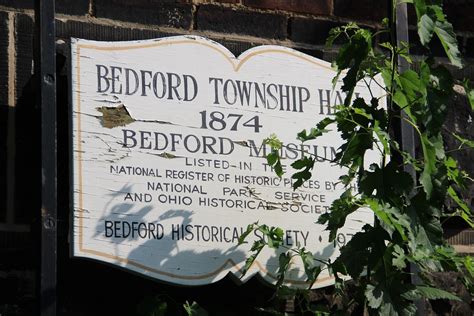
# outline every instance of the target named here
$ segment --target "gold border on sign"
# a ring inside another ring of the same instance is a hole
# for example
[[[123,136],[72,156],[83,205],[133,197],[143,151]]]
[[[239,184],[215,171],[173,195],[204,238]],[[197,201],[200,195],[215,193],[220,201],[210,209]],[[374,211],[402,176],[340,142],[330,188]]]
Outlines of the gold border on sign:
[[[81,113],[80,96],[81,91],[80,86],[80,48],[107,51],[120,51],[125,50],[156,47],[165,45],[184,44],[192,44],[203,45],[216,51],[222,55],[233,67],[234,71],[239,71],[243,64],[253,57],[258,55],[270,53],[280,53],[296,57],[323,68],[334,71],[331,67],[319,62],[313,58],[293,51],[273,48],[264,49],[248,54],[241,60],[232,59],[223,51],[219,45],[212,45],[196,40],[190,40],[164,41],[159,41],[147,44],[116,47],[105,46],[105,47],[89,44],[76,44],[77,64],[77,72],[76,77],[78,89],[76,89],[77,97],[77,129],[78,180],[79,210],[83,213],[83,195],[82,190],[83,186],[82,167]],[[243,269],[231,259],[227,259],[223,264],[214,271],[202,275],[185,276],[159,270],[129,259],[103,252],[84,248],[83,243],[83,214],[79,215],[79,251],[85,254],[89,254],[114,260],[121,263],[130,265],[142,270],[165,276],[172,278],[187,280],[199,280],[209,278],[218,274],[224,270],[229,265],[239,272]],[[278,277],[272,274],[256,259],[253,265],[256,265],[261,273],[277,281]],[[293,284],[305,285],[310,284],[306,281],[294,280],[289,279],[284,281]],[[335,278],[329,276],[317,280],[314,284],[320,283]]]
[[[230,58],[221,48],[219,44],[213,44],[213,45],[196,40],[177,40],[169,42],[165,40],[156,42],[138,45],[133,45],[116,47],[108,46],[99,46],[91,44],[77,44],[78,48],[80,47],[84,48],[105,51],[119,51],[135,49],[150,48],[166,45],[187,44],[194,44],[207,47],[219,53],[233,66],[234,71],[239,71],[242,66],[251,58],[257,55],[271,53],[279,53],[293,56],[318,66],[329,70],[334,71],[330,66],[319,62],[314,58],[295,51],[271,48],[258,50],[247,55],[242,59],[235,62],[236,58]]]

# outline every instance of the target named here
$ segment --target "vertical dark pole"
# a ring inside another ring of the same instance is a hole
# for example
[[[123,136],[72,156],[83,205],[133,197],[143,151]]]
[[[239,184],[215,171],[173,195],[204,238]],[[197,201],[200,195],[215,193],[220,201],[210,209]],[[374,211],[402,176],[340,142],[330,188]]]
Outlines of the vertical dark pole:
[[[408,30],[407,3],[403,3],[396,6],[396,37],[397,45],[401,47],[401,42],[409,43]],[[402,149],[406,152],[415,158],[415,141],[414,130],[412,126],[403,119],[401,122],[401,141]],[[408,70],[409,68],[408,62],[402,57],[398,56],[398,68],[400,72]],[[407,172],[415,179],[416,176],[415,171],[412,166],[405,165],[405,171]],[[406,113],[402,113],[402,117],[406,117]]]
[[[38,80],[38,104],[41,110],[41,163],[42,181],[41,208],[41,254],[39,285],[40,295],[40,315],[56,316],[57,278],[57,181],[56,134],[56,68],[55,27],[54,15],[55,11],[55,0],[35,0],[36,50],[35,73]]]
[[[402,42],[409,43],[408,28],[407,3],[402,3],[395,6],[395,26],[396,44],[400,47]],[[408,153],[413,157],[415,157],[415,132],[413,127],[405,120],[403,118],[407,118],[407,116],[403,111],[401,114],[400,129],[401,146],[402,150]],[[417,266],[410,263],[411,280],[413,284],[420,284],[421,282],[419,275],[419,270]],[[402,57],[398,56],[398,70],[401,72],[408,70],[409,66],[408,62]],[[415,303],[418,315],[426,315],[426,309],[423,300],[417,300]],[[409,173],[414,180],[416,179],[416,172],[412,165],[405,165],[404,168],[405,172]],[[389,1],[391,6],[393,1]]]

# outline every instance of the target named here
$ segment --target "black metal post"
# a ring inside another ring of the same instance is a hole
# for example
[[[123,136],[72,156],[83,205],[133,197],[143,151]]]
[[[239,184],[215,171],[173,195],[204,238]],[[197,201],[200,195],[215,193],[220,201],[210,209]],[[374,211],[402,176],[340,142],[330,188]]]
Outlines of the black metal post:
[[[56,60],[55,37],[55,0],[35,0],[36,50],[35,73],[37,78],[38,94],[37,102],[41,110],[41,169],[42,175],[41,212],[41,255],[39,280],[40,314],[46,316],[56,316],[57,286],[57,162],[56,139]]]
[[[401,3],[396,5],[395,10],[395,26],[396,42],[399,47],[402,45],[402,42],[409,43],[408,26],[407,3]],[[413,157],[415,157],[415,133],[414,128],[403,118],[407,118],[407,115],[402,111],[401,116],[402,118],[400,122],[400,137],[402,150],[408,153]],[[417,266],[410,263],[411,280],[413,284],[420,284],[421,282],[419,275],[419,270]],[[426,308],[423,300],[417,300],[415,303],[418,315],[426,315]],[[401,72],[408,70],[409,66],[408,62],[402,57],[398,56],[398,70]],[[411,176],[416,181],[416,172],[412,165],[405,165],[404,170],[411,175]],[[393,1],[388,1],[392,4]]]
[[[406,3],[396,5],[396,37],[397,45],[401,47],[401,42],[409,43],[408,28],[407,5]],[[415,157],[415,136],[413,127],[408,123],[404,119],[401,122],[401,141],[402,149],[406,152],[408,152],[411,156]],[[408,62],[402,57],[398,56],[398,66],[400,73],[409,69]],[[414,179],[416,176],[415,171],[412,166],[405,165],[405,171],[409,173]],[[406,117],[406,113],[402,113],[402,117]]]

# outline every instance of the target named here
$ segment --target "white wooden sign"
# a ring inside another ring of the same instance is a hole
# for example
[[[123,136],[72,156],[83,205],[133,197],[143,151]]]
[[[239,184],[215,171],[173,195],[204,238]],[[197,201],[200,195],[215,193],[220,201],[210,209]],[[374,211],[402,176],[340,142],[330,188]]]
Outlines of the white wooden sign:
[[[74,210],[72,255],[107,262],[160,280],[187,285],[207,284],[220,280],[230,272],[239,278],[252,242],[237,247],[237,240],[248,224],[256,222],[284,228],[285,245],[290,247],[299,245],[312,251],[315,256],[326,259],[337,257],[340,248],[374,216],[369,211],[360,210],[352,215],[334,243],[330,243],[324,227],[315,223],[319,215],[328,211],[332,201],[342,193],[342,186],[337,179],[344,171],[330,163],[341,141],[336,131],[331,132],[314,142],[302,143],[296,141],[296,134],[332,114],[334,105],[342,103],[343,95],[338,86],[333,91],[331,81],[335,74],[328,63],[291,49],[277,46],[262,46],[251,49],[236,57],[223,46],[207,39],[194,36],[180,36],[153,40],[126,42],[100,42],[72,39],[73,153]],[[302,155],[302,151],[317,155],[313,178],[300,189],[293,192],[290,164]],[[287,145],[280,151],[288,171],[282,179],[278,178],[267,164],[265,157],[270,149],[261,142],[274,132]],[[276,280],[279,252],[265,250],[242,281],[259,272],[270,283]],[[307,286],[302,263],[295,260],[286,278],[289,286]],[[325,270],[313,286],[320,287],[332,284],[333,279]],[[362,84],[357,94],[369,101],[369,90]],[[375,83],[371,88],[377,96],[383,93]],[[371,153],[367,161],[378,161],[377,154]]]

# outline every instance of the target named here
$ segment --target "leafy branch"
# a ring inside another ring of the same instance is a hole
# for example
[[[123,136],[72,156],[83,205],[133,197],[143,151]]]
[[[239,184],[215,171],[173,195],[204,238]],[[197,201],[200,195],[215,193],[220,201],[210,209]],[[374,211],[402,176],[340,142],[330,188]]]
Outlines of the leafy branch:
[[[345,187],[344,193],[331,204],[330,212],[320,215],[318,224],[324,224],[329,232],[329,241],[334,241],[339,229],[343,227],[349,215],[362,207],[366,207],[374,213],[374,225],[368,224],[340,249],[340,256],[332,263],[316,258],[303,248],[287,249],[280,255],[277,287],[283,287],[285,274],[295,256],[302,259],[309,284],[313,284],[323,269],[329,269],[336,280],[336,288],[343,292],[345,277],[351,277],[358,286],[358,293],[355,297],[360,305],[367,307],[370,313],[385,315],[413,314],[417,311],[414,302],[420,298],[458,300],[454,295],[432,286],[426,276],[433,272],[453,270],[464,272],[463,282],[472,292],[474,281],[474,266],[470,257],[460,257],[447,244],[443,238],[442,219],[447,216],[460,216],[470,227],[474,227],[472,212],[462,195],[472,178],[460,170],[456,161],[445,148],[442,131],[444,119],[453,96],[454,80],[445,66],[436,64],[430,54],[420,60],[419,71],[411,70],[399,71],[399,56],[412,64],[407,43],[386,42],[374,47],[374,34],[352,23],[331,30],[327,45],[344,39],[333,65],[337,72],[333,82],[334,88],[342,76],[342,89],[346,97],[333,116],[325,118],[308,131],[303,129],[296,137],[302,142],[316,140],[327,132],[331,125],[335,125],[343,141],[336,154],[334,163],[346,168],[347,173],[339,179]],[[405,0],[415,8],[420,42],[428,49],[433,36],[439,39],[452,66],[461,67],[462,61],[452,26],[447,20],[440,2],[435,0]],[[242,272],[246,273],[264,247],[276,249],[283,247],[283,230],[252,223],[241,238],[240,243],[255,229],[267,236],[255,242]],[[393,122],[402,119],[412,126],[418,135],[422,157],[416,157],[404,151],[394,135]],[[294,190],[312,177],[315,160],[310,154],[290,164],[296,171],[292,176]],[[374,96],[368,101],[355,95],[356,84],[362,82],[369,86],[374,81],[385,90],[388,101],[387,109],[382,99]],[[267,157],[268,163],[280,177],[284,174],[278,151],[285,145],[274,134],[265,141],[273,150]],[[381,162],[365,167],[366,153],[375,148],[381,153]],[[419,269],[422,284],[413,284],[408,269],[410,265]],[[458,149],[467,148],[472,149],[474,141],[453,134],[460,144]],[[474,94],[466,80],[464,86],[468,100],[474,108]],[[446,199],[451,199],[459,209],[450,213],[445,206]],[[393,26],[385,19],[383,32],[393,33]],[[407,165],[418,173],[415,178],[405,171]],[[351,187],[355,182],[358,190],[354,193]],[[394,1],[393,13],[398,1]],[[381,76],[384,85],[379,84]]]

